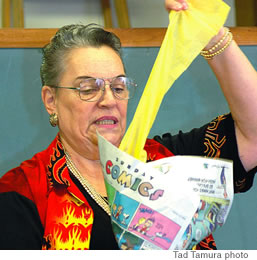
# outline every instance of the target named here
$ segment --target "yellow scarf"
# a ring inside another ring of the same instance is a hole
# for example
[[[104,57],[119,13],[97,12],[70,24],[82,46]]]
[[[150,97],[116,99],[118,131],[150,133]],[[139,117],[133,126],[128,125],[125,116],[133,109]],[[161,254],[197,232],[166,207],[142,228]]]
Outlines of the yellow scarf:
[[[174,82],[188,67],[201,51],[208,43],[213,36],[217,34],[224,23],[227,17],[230,8],[221,0],[189,0],[189,6],[188,10],[179,12],[171,11],[169,17],[169,24],[164,39],[152,70],[139,103],[132,121],[121,143],[119,148],[127,153],[140,160],[146,163],[146,154],[144,147],[146,140],[155,119],[164,96]]]

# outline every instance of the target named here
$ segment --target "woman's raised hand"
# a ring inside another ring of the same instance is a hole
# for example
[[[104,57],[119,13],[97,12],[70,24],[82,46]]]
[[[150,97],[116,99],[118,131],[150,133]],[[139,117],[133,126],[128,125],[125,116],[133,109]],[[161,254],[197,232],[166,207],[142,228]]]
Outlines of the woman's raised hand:
[[[165,0],[165,8],[169,11],[173,10],[177,11],[186,10],[188,8],[188,4],[186,0]]]

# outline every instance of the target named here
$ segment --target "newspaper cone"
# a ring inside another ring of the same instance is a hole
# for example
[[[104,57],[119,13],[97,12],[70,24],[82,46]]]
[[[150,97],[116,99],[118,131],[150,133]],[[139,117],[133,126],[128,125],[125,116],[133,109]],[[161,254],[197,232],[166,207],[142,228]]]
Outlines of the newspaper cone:
[[[224,224],[232,204],[233,198],[232,162],[199,157],[175,156],[148,163],[144,163],[125,153],[107,141],[103,137],[99,136],[100,157],[111,211],[111,218],[114,234],[121,249],[141,249],[145,250],[154,249],[172,250],[177,249],[190,249],[211,233]]]

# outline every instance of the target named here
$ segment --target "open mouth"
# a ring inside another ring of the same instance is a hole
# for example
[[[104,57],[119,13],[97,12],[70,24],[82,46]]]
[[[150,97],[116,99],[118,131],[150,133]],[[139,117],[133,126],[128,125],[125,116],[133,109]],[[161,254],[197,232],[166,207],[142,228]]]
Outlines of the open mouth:
[[[95,124],[99,126],[110,127],[116,127],[114,126],[118,123],[118,119],[116,117],[110,116],[105,116],[98,118],[95,122]]]
[[[117,123],[115,120],[100,120],[95,122],[97,123],[95,124],[100,125],[113,125]]]

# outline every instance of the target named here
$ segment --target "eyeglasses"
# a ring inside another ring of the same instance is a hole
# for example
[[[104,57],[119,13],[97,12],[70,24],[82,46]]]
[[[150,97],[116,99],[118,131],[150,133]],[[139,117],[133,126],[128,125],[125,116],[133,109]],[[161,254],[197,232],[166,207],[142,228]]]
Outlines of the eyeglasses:
[[[102,96],[105,90],[106,83],[107,81],[113,94],[117,99],[126,100],[127,100],[133,97],[136,89],[137,85],[133,80],[133,79],[123,76],[119,76],[117,77],[108,79],[96,78],[86,78],[81,81],[79,87],[69,87],[55,86],[51,86],[49,87],[55,88],[74,89],[79,91],[79,95],[82,101],[95,102],[99,100]]]

